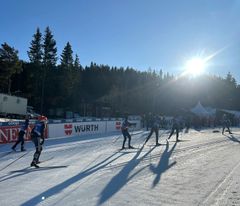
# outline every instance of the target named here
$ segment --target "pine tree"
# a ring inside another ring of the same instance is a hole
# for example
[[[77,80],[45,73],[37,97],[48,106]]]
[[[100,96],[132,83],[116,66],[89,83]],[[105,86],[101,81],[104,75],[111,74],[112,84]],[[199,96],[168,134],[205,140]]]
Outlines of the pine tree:
[[[40,110],[42,114],[44,110],[45,92],[45,84],[47,76],[47,71],[51,68],[55,67],[57,62],[57,53],[56,42],[53,38],[52,32],[51,31],[49,27],[47,27],[45,31],[45,33],[43,47],[44,52],[43,53],[43,70],[41,79],[42,79],[41,99],[41,103]]]
[[[163,78],[163,73],[162,69],[160,69],[159,73],[159,77],[161,81]]]
[[[29,48],[30,50],[28,52],[28,56],[30,60],[30,62],[35,64],[37,65],[41,65],[43,52],[42,49],[42,45],[41,43],[42,39],[42,35],[39,28],[37,28],[37,30],[35,34],[33,36],[33,40],[31,42],[31,46]]]
[[[80,61],[78,55],[76,54],[74,62],[74,68],[77,69],[81,69]]]
[[[69,42],[67,42],[66,46],[65,46],[61,55],[61,66],[64,68],[72,68],[73,66],[73,58],[72,54],[73,54],[72,48]]]
[[[1,89],[6,91],[7,89],[8,93],[10,93],[11,87],[11,78],[14,74],[19,73],[22,71],[22,64],[19,60],[18,55],[18,51],[11,47],[6,43],[5,43],[1,45],[3,47],[1,48],[0,49],[0,81]]]
[[[49,27],[47,27],[45,31],[44,41],[43,48],[44,49],[43,56],[43,63],[46,68],[55,67],[57,62],[57,53],[56,42],[53,38],[52,32],[51,31]]]
[[[235,89],[237,87],[237,83],[235,79],[229,71],[225,79],[227,81],[228,85],[232,85]]]

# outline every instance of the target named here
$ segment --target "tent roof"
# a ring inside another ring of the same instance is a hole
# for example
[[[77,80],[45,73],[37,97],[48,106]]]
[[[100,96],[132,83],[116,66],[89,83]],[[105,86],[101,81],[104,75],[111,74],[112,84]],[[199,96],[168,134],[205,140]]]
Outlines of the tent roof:
[[[196,106],[189,110],[191,111],[191,112],[198,116],[207,116],[211,115],[201,104],[199,101]]]

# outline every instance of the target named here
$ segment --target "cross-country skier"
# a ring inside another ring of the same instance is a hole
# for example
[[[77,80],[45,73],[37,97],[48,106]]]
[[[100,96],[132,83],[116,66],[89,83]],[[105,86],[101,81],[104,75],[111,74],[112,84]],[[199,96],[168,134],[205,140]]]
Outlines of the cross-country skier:
[[[31,167],[33,166],[37,168],[40,166],[36,165],[39,163],[39,158],[41,154],[42,150],[42,146],[44,142],[44,133],[46,125],[47,118],[43,116],[41,116],[38,118],[38,122],[35,125],[31,132],[31,134],[32,142],[34,143],[36,150],[34,154],[32,164],[31,162]]]
[[[134,147],[131,146],[131,136],[128,131],[128,128],[133,125],[137,125],[135,123],[131,123],[128,121],[128,117],[126,116],[122,124],[121,130],[124,138],[123,142],[122,149],[125,149],[125,144],[127,137],[128,139],[128,147],[129,149],[133,149]]]
[[[155,116],[151,121],[151,129],[150,133],[147,138],[144,144],[145,145],[148,141],[152,135],[153,133],[154,132],[155,132],[156,138],[156,146],[159,146],[160,145],[158,141],[159,135],[160,119],[158,116]]]
[[[25,118],[25,121],[23,125],[22,125],[18,134],[18,139],[16,143],[10,148],[15,151],[16,151],[16,147],[21,141],[21,151],[26,151],[24,147],[24,136],[28,128],[29,124],[29,119],[27,115]]]
[[[229,119],[227,117],[225,113],[223,116],[222,122],[223,126],[222,124],[223,128],[222,129],[222,134],[224,134],[225,127],[226,129],[227,127],[229,134],[232,134],[232,131],[231,133],[229,126],[230,128],[230,123],[231,123]]]
[[[175,117],[173,119],[172,125],[172,129],[170,134],[167,140],[168,141],[174,133],[175,129],[176,131],[176,142],[180,141],[178,140],[179,134],[179,124],[180,124],[178,119]]]

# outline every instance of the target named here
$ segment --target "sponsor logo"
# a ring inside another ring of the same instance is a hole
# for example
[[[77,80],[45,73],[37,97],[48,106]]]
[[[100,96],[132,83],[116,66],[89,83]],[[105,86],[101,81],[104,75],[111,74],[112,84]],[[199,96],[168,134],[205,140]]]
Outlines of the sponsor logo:
[[[17,140],[18,136],[19,127],[1,127],[0,130],[0,143],[5,143],[15,141]]]
[[[71,135],[72,133],[72,124],[65,124],[64,126],[64,130],[66,135]]]
[[[116,129],[119,130],[121,129],[121,124],[123,124],[119,121],[117,121],[115,125]]]
[[[76,133],[81,133],[94,131],[98,131],[99,127],[97,124],[93,124],[79,125],[74,125],[73,127],[73,124],[65,124],[64,126],[64,130],[66,135],[72,135],[73,131]]]
[[[94,131],[98,131],[98,129],[99,129],[97,124],[88,124],[86,125],[78,125],[74,126],[75,132],[78,133],[87,132]]]
[[[20,128],[20,126],[2,126],[4,127],[0,127],[0,143],[6,143],[13,142],[17,141]],[[30,133],[28,132],[24,135],[24,139],[26,140],[30,140]]]

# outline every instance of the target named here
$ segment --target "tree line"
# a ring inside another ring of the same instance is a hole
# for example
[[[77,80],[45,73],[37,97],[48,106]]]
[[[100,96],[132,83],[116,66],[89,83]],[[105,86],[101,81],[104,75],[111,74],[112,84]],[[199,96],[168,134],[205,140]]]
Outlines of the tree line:
[[[25,97],[28,99],[28,104],[34,107],[40,113],[52,116],[59,116],[63,115],[63,111],[71,111],[79,113],[82,116],[95,116],[99,117],[108,116],[121,116],[125,114],[135,114],[142,115],[150,112],[165,115],[170,115],[182,113],[187,111],[199,101],[204,105],[216,108],[221,108],[239,110],[240,88],[233,76],[229,73],[224,77],[213,75],[203,75],[193,78],[185,76],[171,75],[160,70],[158,71],[150,69],[147,71],[140,71],[136,68],[127,67],[127,68],[98,64],[91,62],[89,66],[82,67],[78,54],[74,56],[71,44],[68,41],[61,54],[59,63],[58,65],[57,45],[51,30],[47,27],[43,35],[38,27],[30,43],[28,52],[29,61],[19,59],[17,50],[5,42],[1,44],[0,53],[0,92]]]

